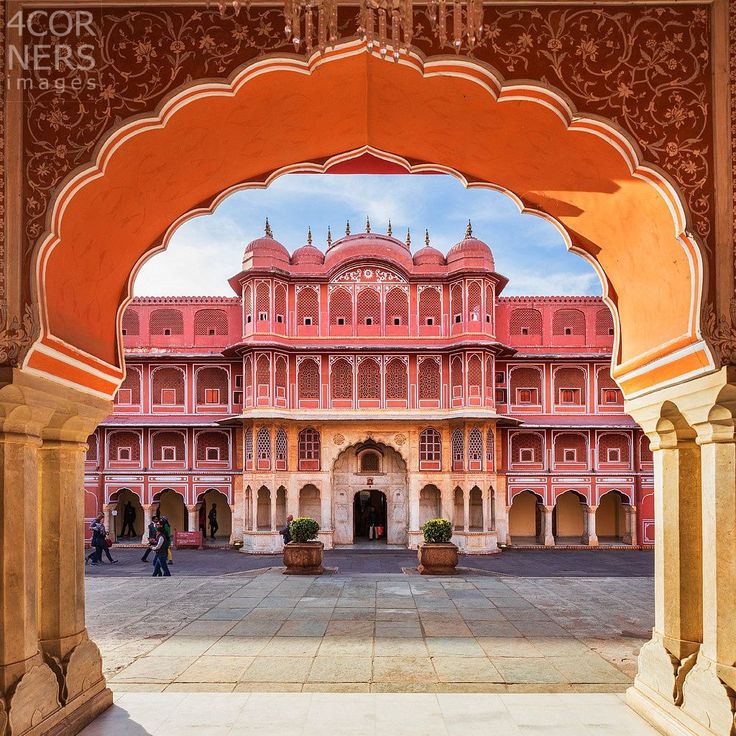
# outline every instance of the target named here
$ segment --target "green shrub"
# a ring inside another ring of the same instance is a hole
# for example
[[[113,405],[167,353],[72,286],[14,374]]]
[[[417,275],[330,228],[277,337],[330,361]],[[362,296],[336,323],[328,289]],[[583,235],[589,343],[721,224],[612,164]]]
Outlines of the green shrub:
[[[292,541],[301,543],[317,539],[319,529],[319,525],[314,519],[307,517],[299,517],[294,519],[289,525],[289,530]]]
[[[421,528],[426,543],[445,543],[450,541],[453,531],[452,525],[449,520],[441,518],[427,520]]]

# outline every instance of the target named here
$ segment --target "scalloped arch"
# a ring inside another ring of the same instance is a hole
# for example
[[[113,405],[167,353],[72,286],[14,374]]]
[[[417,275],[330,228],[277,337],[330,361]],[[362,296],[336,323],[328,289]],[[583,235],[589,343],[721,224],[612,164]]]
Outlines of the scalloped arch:
[[[628,397],[714,369],[714,360],[698,329],[704,269],[699,246],[687,230],[687,215],[677,190],[660,171],[641,162],[637,147],[610,123],[576,113],[561,93],[529,82],[504,82],[492,69],[468,59],[438,57],[425,59],[413,52],[402,54],[398,63],[381,60],[357,40],[306,61],[291,57],[267,57],[244,67],[227,82],[204,82],[183,90],[162,104],[153,117],[126,122],[98,147],[94,164],[70,177],[59,191],[49,221],[49,231],[37,247],[36,292],[42,333],[25,358],[25,369],[109,397],[121,382],[120,317],[134,275],[147,255],[166,245],[173,223],[213,207],[225,193],[244,186],[267,186],[272,177],[291,172],[326,171],[371,151],[409,172],[440,171],[459,177],[467,186],[494,187],[512,196],[520,209],[550,219],[563,235],[568,248],[586,257],[596,269],[616,318],[614,374]]]

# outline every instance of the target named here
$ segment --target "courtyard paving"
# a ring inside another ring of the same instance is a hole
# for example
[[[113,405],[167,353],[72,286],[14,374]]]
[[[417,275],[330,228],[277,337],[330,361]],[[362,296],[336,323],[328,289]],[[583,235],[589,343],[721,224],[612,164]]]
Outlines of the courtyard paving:
[[[106,675],[113,691],[174,692],[424,693],[621,692],[632,682],[638,649],[649,636],[653,618],[653,582],[649,572],[651,554],[638,552],[520,552],[488,558],[463,558],[461,565],[475,568],[455,577],[427,578],[400,572],[402,561],[417,559],[408,553],[374,555],[373,562],[334,563],[351,552],[334,553],[326,560],[339,571],[320,577],[292,577],[267,567],[270,560],[221,551],[177,553],[173,578],[153,579],[135,550],[117,551],[124,559],[120,564],[91,569],[87,579],[87,617],[90,634],[102,650]],[[228,555],[225,573],[211,571],[217,555]],[[373,565],[381,572],[363,571]],[[571,568],[579,574],[561,574]]]

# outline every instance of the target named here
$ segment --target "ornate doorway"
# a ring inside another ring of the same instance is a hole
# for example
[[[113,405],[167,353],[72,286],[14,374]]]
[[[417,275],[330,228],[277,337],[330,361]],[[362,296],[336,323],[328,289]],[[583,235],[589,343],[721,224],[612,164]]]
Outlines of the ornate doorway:
[[[387,502],[386,495],[381,491],[373,489],[369,489],[356,492],[353,502],[353,516],[354,542],[360,540],[381,543],[385,543],[387,538]]]

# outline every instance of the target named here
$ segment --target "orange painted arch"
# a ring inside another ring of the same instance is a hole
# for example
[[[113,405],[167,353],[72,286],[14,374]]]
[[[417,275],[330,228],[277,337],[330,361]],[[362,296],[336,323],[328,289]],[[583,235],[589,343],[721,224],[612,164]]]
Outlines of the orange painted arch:
[[[153,116],[126,122],[98,148],[95,164],[72,176],[57,194],[47,233],[36,251],[36,288],[42,333],[25,358],[24,368],[101,395],[111,396],[124,375],[119,321],[129,296],[131,278],[145,258],[166,244],[173,224],[217,201],[223,192],[246,186],[264,186],[273,176],[292,171],[325,171],[366,154],[409,172],[447,171],[471,186],[490,186],[508,192],[522,209],[547,217],[561,230],[569,247],[591,262],[602,280],[605,296],[615,315],[614,375],[629,397],[715,368],[713,358],[698,330],[704,268],[698,244],[688,235],[686,214],[677,191],[660,171],[641,163],[637,147],[609,123],[577,114],[562,94],[531,83],[505,82],[491,69],[467,58],[426,58],[403,52],[398,63],[382,59],[354,40],[308,61],[295,57],[269,57],[248,65],[226,82],[199,83],[170,98]]]

